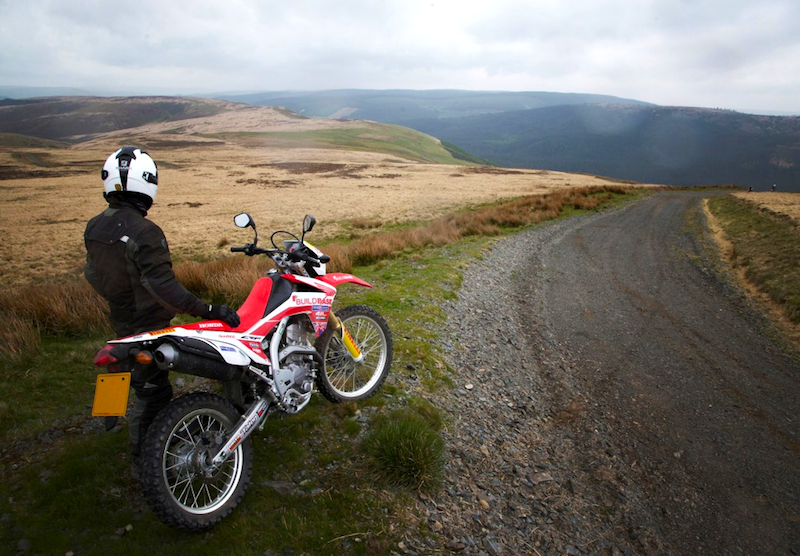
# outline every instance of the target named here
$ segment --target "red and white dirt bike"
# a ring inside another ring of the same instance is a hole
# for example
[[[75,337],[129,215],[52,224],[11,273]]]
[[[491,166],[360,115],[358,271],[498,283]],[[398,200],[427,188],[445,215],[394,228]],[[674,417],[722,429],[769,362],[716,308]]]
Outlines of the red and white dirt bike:
[[[150,508],[163,522],[175,528],[195,530],[208,529],[229,514],[242,499],[252,477],[253,448],[249,435],[274,412],[297,413],[311,400],[314,382],[329,401],[363,400],[376,392],[388,375],[392,357],[392,335],[385,321],[375,310],[363,305],[349,306],[335,312],[331,309],[339,285],[349,283],[372,288],[367,282],[347,273],[325,273],[328,257],[303,240],[316,221],[310,214],[304,219],[302,237],[281,230],[271,234],[272,249],[257,247],[258,235],[252,218],[246,212],[233,218],[239,228],[253,227],[254,243],[230,249],[234,252],[269,255],[278,268],[258,280],[238,312],[242,323],[234,329],[220,321],[202,321],[110,341],[95,357],[95,364],[115,373],[99,375],[94,415],[125,415],[130,374],[119,372],[154,362],[157,367],[221,381],[225,396],[204,392],[189,393],[170,402],[156,417],[145,438],[142,454],[142,486]]]

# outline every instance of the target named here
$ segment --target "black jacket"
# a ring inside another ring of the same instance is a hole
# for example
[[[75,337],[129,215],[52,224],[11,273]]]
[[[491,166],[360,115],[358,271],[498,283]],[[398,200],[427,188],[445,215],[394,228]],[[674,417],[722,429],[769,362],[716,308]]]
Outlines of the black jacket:
[[[167,243],[163,231],[134,207],[123,204],[112,205],[102,213],[91,219],[87,225],[84,238],[87,251],[87,262],[84,272],[86,279],[108,302],[110,307],[110,318],[116,332],[120,337],[165,327],[176,313],[186,313],[196,316],[206,316],[209,307],[185,288],[175,276]]]

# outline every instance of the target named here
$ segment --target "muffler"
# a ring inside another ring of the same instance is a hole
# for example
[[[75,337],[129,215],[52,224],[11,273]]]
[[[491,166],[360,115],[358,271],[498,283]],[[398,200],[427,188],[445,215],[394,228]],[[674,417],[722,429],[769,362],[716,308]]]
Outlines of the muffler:
[[[159,369],[175,371],[220,381],[241,380],[246,370],[241,367],[233,366],[224,362],[182,351],[172,343],[167,342],[158,347],[154,353],[155,361]]]

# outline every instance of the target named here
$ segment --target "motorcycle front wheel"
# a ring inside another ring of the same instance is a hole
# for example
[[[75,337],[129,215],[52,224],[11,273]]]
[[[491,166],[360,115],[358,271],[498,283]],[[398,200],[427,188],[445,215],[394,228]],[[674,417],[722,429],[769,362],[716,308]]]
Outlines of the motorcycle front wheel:
[[[240,443],[220,468],[212,469],[209,462],[233,429],[240,415],[231,404],[219,396],[207,393],[192,393],[174,400],[160,412],[148,430],[142,453],[142,484],[146,500],[152,511],[162,522],[176,529],[198,531],[210,528],[231,513],[244,496],[252,477],[253,447],[249,438]]]
[[[329,400],[335,402],[363,400],[373,395],[386,379],[391,365],[393,344],[391,332],[383,317],[372,308],[362,305],[352,305],[336,311],[336,314],[347,330],[360,351],[362,358],[357,362],[343,343],[342,330],[334,330],[330,328],[317,340],[316,347],[324,362],[316,381],[320,392]]]

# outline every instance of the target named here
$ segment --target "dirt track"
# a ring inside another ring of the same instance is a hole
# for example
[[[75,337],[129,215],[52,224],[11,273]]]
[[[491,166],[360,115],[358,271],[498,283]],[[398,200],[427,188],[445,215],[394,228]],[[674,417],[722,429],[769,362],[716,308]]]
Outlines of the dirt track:
[[[451,453],[445,493],[426,509],[442,524],[445,546],[472,554],[556,554],[783,555],[800,553],[800,365],[769,338],[765,322],[715,268],[713,252],[705,248],[702,193],[664,192],[624,209],[543,226],[499,243],[484,260],[468,270],[458,301],[449,308],[451,331],[445,345],[461,385],[445,404],[453,426],[447,434]]]
[[[787,554],[800,552],[800,367],[766,336],[759,319],[704,266],[693,237],[684,229],[697,214],[699,194],[663,193],[625,210],[591,221],[553,244],[543,260],[530,262],[543,268],[541,298],[547,300],[543,317],[546,328],[570,359],[579,388],[593,403],[586,411],[615,424],[612,441],[619,446],[651,501],[663,510],[658,524],[668,545],[681,554]]]

